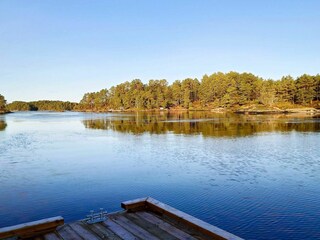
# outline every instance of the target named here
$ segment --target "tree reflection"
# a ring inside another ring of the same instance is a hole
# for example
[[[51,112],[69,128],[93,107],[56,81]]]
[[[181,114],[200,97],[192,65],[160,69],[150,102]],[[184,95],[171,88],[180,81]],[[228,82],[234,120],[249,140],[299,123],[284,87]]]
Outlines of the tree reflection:
[[[115,115],[100,119],[84,120],[83,123],[86,128],[95,129],[111,130],[119,132],[135,134],[141,134],[145,133],[156,134],[172,133],[177,134],[200,134],[206,137],[242,137],[264,132],[288,132],[292,131],[305,132],[316,132],[320,131],[320,120],[312,117],[295,117],[283,115],[247,115],[225,114],[219,114],[208,112],[192,112],[172,113],[165,112],[161,113],[138,113],[130,115]]]
[[[6,122],[2,120],[0,120],[0,131],[6,130],[5,129],[7,126]]]

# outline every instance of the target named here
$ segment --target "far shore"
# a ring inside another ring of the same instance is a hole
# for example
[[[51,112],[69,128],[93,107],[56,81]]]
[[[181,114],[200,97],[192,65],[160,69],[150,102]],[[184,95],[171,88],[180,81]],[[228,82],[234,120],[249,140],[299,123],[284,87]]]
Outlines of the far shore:
[[[11,111],[0,111],[0,115],[12,113]]]
[[[181,107],[170,108],[148,109],[74,109],[70,111],[74,112],[97,113],[105,113],[112,112],[116,113],[135,112],[155,112],[160,113],[169,112],[173,113],[186,112],[203,112],[222,113],[220,114],[229,113],[241,114],[256,115],[265,115],[284,114],[306,115],[304,116],[315,115],[320,115],[320,109],[315,108],[311,107],[295,106],[294,105],[290,108],[270,107],[258,105],[252,104],[254,105],[247,105],[236,108],[225,108],[221,107],[213,108],[205,107],[207,108],[195,108],[189,109]],[[5,114],[19,112],[18,110],[16,111],[1,111],[0,114]],[[31,111],[49,111],[51,110],[28,110]],[[52,112],[63,112],[65,111],[50,111]]]
[[[291,114],[312,115],[316,115],[320,114],[320,109],[319,109],[307,107],[303,108],[299,108],[281,109],[276,109],[272,108],[268,109],[256,109],[252,108],[244,109],[231,109],[225,108],[203,109],[186,109],[182,108],[176,109],[152,109],[146,110],[136,109],[116,110],[112,109],[106,110],[92,110],[76,111],[79,112],[97,113],[116,112],[120,112],[118,113],[125,112],[189,112],[204,111],[218,113],[224,113],[247,114],[262,114],[266,115],[270,114]]]

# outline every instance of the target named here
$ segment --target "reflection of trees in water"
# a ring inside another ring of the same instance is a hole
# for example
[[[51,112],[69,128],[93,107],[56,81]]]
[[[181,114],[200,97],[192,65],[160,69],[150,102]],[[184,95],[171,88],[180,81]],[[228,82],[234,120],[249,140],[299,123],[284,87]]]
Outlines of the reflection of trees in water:
[[[313,132],[320,131],[320,121],[309,118],[299,119],[287,117],[284,115],[262,116],[252,115],[247,116],[243,115],[225,114],[216,114],[208,112],[186,112],[182,113],[168,113],[156,114],[140,113],[135,115],[110,117],[105,119],[91,120],[82,121],[86,128],[112,130],[125,133],[140,134],[147,132],[154,134],[161,134],[171,132],[178,134],[200,134],[204,136],[225,137],[246,136],[261,132],[272,132],[274,131],[287,132],[295,130],[301,132]]]
[[[0,120],[0,131],[6,130],[5,129],[7,126],[6,122],[2,120]]]

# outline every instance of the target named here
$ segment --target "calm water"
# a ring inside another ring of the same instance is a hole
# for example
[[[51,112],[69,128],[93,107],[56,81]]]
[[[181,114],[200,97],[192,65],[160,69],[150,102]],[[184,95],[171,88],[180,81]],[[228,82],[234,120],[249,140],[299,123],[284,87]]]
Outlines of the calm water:
[[[145,196],[151,196],[206,221],[247,239],[320,239],[320,118],[305,118],[278,116],[246,116],[205,113],[163,114],[100,114],[35,112],[33,113],[16,113],[0,117],[0,227],[58,215],[62,215],[67,222],[82,218],[92,209],[103,207],[109,211],[121,210],[119,202]]]

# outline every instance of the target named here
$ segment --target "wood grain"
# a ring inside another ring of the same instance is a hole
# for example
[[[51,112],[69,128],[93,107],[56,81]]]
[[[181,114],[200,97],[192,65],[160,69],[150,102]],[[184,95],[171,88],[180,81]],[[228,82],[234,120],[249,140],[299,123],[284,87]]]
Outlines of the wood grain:
[[[31,222],[3,228],[0,229],[0,239],[7,238],[15,236],[22,238],[28,238],[32,236],[37,236],[45,233],[52,232],[59,226],[64,224],[64,220],[62,217],[58,216],[59,217],[53,217]]]

